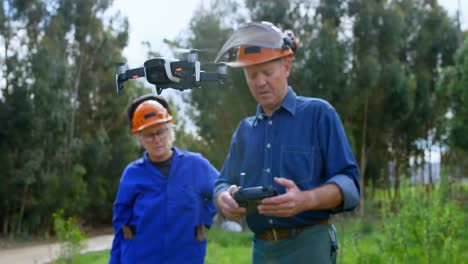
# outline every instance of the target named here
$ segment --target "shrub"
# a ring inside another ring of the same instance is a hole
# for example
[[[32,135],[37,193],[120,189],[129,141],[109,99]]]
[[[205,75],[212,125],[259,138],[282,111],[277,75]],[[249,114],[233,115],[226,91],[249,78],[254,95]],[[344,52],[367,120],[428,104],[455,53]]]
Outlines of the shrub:
[[[54,230],[59,241],[60,245],[60,253],[59,258],[66,263],[75,263],[75,258],[79,255],[81,250],[84,249],[83,241],[86,237],[81,230],[74,217],[69,217],[65,219],[63,210],[59,210],[53,214],[54,224]]]
[[[373,259],[373,263],[462,263],[465,245],[464,222],[465,212],[452,200],[447,199],[447,193],[443,187],[434,189],[411,187],[407,185],[401,187],[402,198],[396,204],[386,201],[382,207],[382,234],[377,241],[381,251],[372,256],[359,256],[363,260]]]

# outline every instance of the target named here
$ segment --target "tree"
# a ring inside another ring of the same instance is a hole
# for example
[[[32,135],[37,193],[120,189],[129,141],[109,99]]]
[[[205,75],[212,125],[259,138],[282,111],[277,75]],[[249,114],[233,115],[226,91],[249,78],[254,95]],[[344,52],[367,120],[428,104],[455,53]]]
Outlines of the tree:
[[[424,156],[424,152],[431,151],[432,147],[440,142],[444,132],[444,122],[447,106],[439,103],[435,87],[442,67],[453,64],[453,55],[458,46],[457,41],[456,24],[448,18],[445,10],[435,0],[425,1],[408,1],[396,1],[397,6],[402,10],[409,10],[404,15],[406,27],[403,34],[403,41],[400,53],[400,58],[404,64],[404,68],[407,74],[414,78],[415,87],[413,100],[414,109],[409,114],[399,131],[406,131],[406,140],[405,147],[408,153],[414,156]],[[432,185],[432,178],[430,174],[429,179]]]
[[[0,83],[0,87],[2,94],[0,98],[0,116],[3,124],[0,129],[2,137],[0,142],[2,175],[2,186],[0,196],[2,200],[2,209],[0,213],[2,220],[2,233],[6,234],[10,232],[23,233],[24,219],[32,200],[31,194],[33,187],[37,182],[37,171],[41,168],[41,164],[45,158],[43,150],[38,146],[38,134],[35,129],[40,125],[40,120],[32,117],[38,117],[35,109],[31,102],[34,97],[30,84],[33,81],[29,54],[24,54],[21,50],[34,50],[37,46],[38,33],[36,27],[45,21],[39,15],[45,12],[45,6],[39,1],[32,1],[27,5],[21,1],[5,1],[1,8],[0,18],[2,22],[0,28],[0,38],[3,45],[3,51],[0,57],[2,64],[2,74],[4,82]],[[10,192],[21,194],[11,197]]]
[[[381,171],[388,171],[389,161],[394,162],[396,170],[394,174],[396,194],[398,195],[399,177],[408,171],[410,157],[418,155],[418,141],[426,139],[428,134],[440,125],[434,120],[440,120],[444,115],[434,103],[434,82],[442,65],[451,63],[447,55],[454,51],[454,47],[446,41],[454,35],[454,31],[445,12],[433,1],[381,1],[373,2],[354,0],[349,2],[348,14],[353,21],[353,31],[352,74],[351,81],[355,96],[352,101],[356,108],[350,111],[356,117],[352,120],[354,135],[361,135],[356,138],[360,149],[361,184],[365,186],[370,167],[375,175],[368,175],[374,179],[383,175]],[[386,162],[379,160],[384,158]]]
[[[121,124],[126,120],[123,112],[129,100],[128,92],[119,97],[112,96],[116,61],[121,60],[121,52],[127,41],[127,24],[118,17],[112,17],[107,29],[102,22],[101,15],[109,7],[109,1],[70,1],[64,0],[51,3],[47,1],[22,1],[10,0],[1,5],[1,20],[0,35],[3,51],[0,57],[5,82],[1,82],[0,113],[2,120],[0,150],[3,183],[0,192],[3,208],[0,212],[3,234],[38,233],[50,230],[52,213],[59,208],[64,209],[67,214],[77,214],[96,209],[92,214],[85,215],[88,220],[109,218],[111,202],[115,192],[121,170],[129,160],[130,154],[135,152],[136,148]],[[89,199],[87,193],[96,194],[96,201]],[[110,144],[117,141],[121,144]]]
[[[443,159],[450,164],[452,177],[465,177],[468,172],[468,161],[467,157],[468,149],[468,140],[466,136],[468,133],[468,37],[465,37],[462,47],[458,50],[455,56],[455,65],[444,68],[441,79],[440,77],[437,87],[438,91],[438,99],[445,101],[444,105],[448,105],[449,117],[448,123],[449,127],[448,132],[448,137],[445,142],[448,146],[449,150]]]
[[[278,26],[289,28],[293,25],[293,21],[290,19],[291,9],[291,0],[272,0],[268,1],[256,0],[246,0],[245,3],[247,9],[249,10],[252,21],[268,21]]]

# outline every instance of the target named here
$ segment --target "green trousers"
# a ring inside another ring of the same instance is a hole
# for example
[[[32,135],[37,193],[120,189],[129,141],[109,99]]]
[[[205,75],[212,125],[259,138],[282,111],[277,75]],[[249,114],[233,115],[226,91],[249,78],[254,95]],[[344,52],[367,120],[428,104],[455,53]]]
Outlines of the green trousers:
[[[298,235],[279,241],[267,241],[254,237],[253,242],[253,264],[332,264],[336,263],[338,246],[336,230],[333,225],[319,225],[305,230]]]

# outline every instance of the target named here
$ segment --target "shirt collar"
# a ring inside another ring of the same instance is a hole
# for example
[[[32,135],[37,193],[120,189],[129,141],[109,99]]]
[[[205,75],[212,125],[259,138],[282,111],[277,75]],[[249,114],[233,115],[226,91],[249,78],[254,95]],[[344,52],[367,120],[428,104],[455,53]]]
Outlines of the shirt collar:
[[[296,109],[296,94],[292,88],[292,87],[288,86],[288,91],[279,107],[275,112],[279,109],[282,108],[289,112],[291,115],[295,115]],[[255,125],[259,120],[263,120],[265,117],[265,115],[261,106],[258,103],[257,107],[255,119],[253,124],[255,127]]]
[[[180,157],[184,155],[184,153],[176,147],[172,147],[173,153],[173,158],[178,157]],[[145,162],[150,162],[147,151],[145,151],[143,157],[143,159],[138,160],[137,163],[140,164],[144,163]]]
[[[288,91],[281,105],[281,107],[282,107],[286,110],[292,115],[294,116],[296,112],[296,101],[297,96],[292,87],[288,86]]]
[[[182,151],[176,147],[172,147],[173,153],[174,151],[174,156],[178,156],[179,157],[184,155],[183,151]]]

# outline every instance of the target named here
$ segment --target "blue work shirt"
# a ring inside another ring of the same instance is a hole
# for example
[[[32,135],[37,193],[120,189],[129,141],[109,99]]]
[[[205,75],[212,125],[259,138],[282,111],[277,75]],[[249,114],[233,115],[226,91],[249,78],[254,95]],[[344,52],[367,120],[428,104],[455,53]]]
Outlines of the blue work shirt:
[[[129,164],[123,172],[117,196],[114,205],[114,214],[113,221],[115,237],[112,246],[110,263],[203,263],[206,250],[206,240],[195,240],[196,226],[203,226],[210,227],[216,210],[212,200],[214,183],[218,175],[218,171],[204,158],[199,154],[180,150],[173,147],[173,159],[169,175],[165,177],[149,161],[147,152],[139,159]],[[130,239],[124,239],[123,226],[132,228],[135,236]]]
[[[334,183],[341,189],[344,199],[342,205],[331,210],[316,210],[306,211],[289,218],[267,217],[256,212],[247,214],[246,218],[249,228],[255,233],[278,227],[293,227],[317,223],[321,220],[328,219],[330,214],[353,209],[359,204],[359,173],[357,164],[349,145],[341,122],[334,108],[327,102],[321,99],[297,96],[290,86],[287,93],[279,108],[269,117],[263,114],[261,107],[257,106],[257,112],[255,116],[248,117],[241,121],[233,135],[229,152],[220,175],[215,185],[215,196],[233,184],[243,187],[266,186],[273,186],[280,194],[285,192],[285,188],[272,181],[275,176],[290,179],[303,191],[312,189],[327,183]]]

